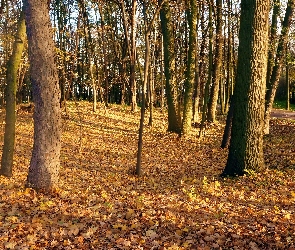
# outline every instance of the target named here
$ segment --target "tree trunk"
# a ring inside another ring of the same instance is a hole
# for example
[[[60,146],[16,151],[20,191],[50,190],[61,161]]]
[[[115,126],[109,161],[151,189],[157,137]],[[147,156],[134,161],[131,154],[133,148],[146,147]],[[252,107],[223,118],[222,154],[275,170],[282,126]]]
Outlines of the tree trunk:
[[[230,105],[229,110],[227,116],[226,124],[224,130],[223,137],[221,145],[221,149],[222,147],[223,149],[227,147],[229,143],[230,139],[232,124],[233,112],[234,106],[232,105]]]
[[[231,138],[227,163],[221,176],[237,176],[242,175],[248,170],[260,170],[264,168],[263,145],[263,129],[264,107],[264,97],[266,82],[268,36],[269,0],[242,0],[241,5],[241,16],[239,36],[238,66],[237,79],[231,106],[234,105]]]
[[[274,66],[272,71],[268,85],[268,88],[266,92],[265,109],[265,115],[264,132],[265,134],[269,134],[269,126],[270,116],[274,99],[282,69],[284,62],[286,51],[286,46],[288,39],[289,27],[290,29],[291,22],[294,12],[295,1],[293,0],[288,0],[287,8],[285,14],[284,20],[282,26],[281,34],[280,36],[276,54]]]
[[[289,110],[290,108],[290,67],[288,63],[288,60],[286,63],[286,110]]]
[[[130,53],[131,51],[130,60],[130,76],[131,96],[131,109],[132,111],[136,111],[137,109],[137,102],[136,97],[137,89],[135,76],[136,64],[136,18],[137,0],[132,0],[132,6],[131,25],[131,46]]]
[[[199,10],[200,16],[200,29],[202,34],[201,41],[200,50],[199,54],[198,59],[196,62],[197,66],[196,67],[197,72],[196,73],[196,85],[195,89],[196,93],[194,109],[194,122],[199,121],[199,111],[202,106],[203,108],[204,98],[204,92],[206,81],[206,74],[205,70],[206,66],[206,53],[205,55],[206,48],[206,44],[207,30],[209,30],[205,28],[205,13],[204,15],[205,10],[204,1],[203,1],[199,4],[200,12]]]
[[[270,78],[274,64],[275,54],[276,53],[277,41],[278,36],[277,35],[277,30],[278,20],[280,12],[280,0],[274,0],[273,2],[273,6],[272,21],[270,29],[269,45],[267,71],[267,76],[266,80],[267,88],[271,87],[269,86],[268,86],[270,82]]]
[[[105,84],[105,103],[106,107],[108,107],[109,97],[109,79],[108,62],[108,58],[106,49],[105,32],[105,25],[104,14],[102,10],[102,9],[101,5],[99,9],[101,20],[101,37],[102,41],[103,59],[103,65],[104,77],[103,77]],[[91,34],[90,32],[89,35]],[[94,51],[93,52],[94,54]]]
[[[177,88],[175,70],[175,52],[174,47],[173,28],[173,24],[171,19],[171,15],[169,3],[165,2],[162,6],[160,13],[162,32],[163,36],[164,58],[164,69],[166,80],[166,91],[168,110],[168,131],[173,132],[180,134],[181,132],[181,125],[180,120],[177,114]],[[159,4],[161,4],[163,0],[159,0]]]
[[[144,126],[145,106],[145,101],[147,85],[149,69],[150,59],[150,45],[149,38],[152,26],[155,20],[155,17],[157,17],[161,5],[157,8],[156,12],[153,17],[152,21],[150,22],[148,26],[147,27],[146,8],[146,0],[144,0],[143,5],[143,12],[145,28],[145,32],[144,36],[145,40],[145,57],[144,66],[144,76],[142,92],[142,96],[141,115],[140,121],[139,136],[138,145],[137,158],[137,162],[135,172],[136,175],[139,176],[142,174],[141,165],[142,148],[143,142],[143,130]]]
[[[201,137],[203,132],[204,127],[206,120],[208,104],[209,93],[209,89],[212,82],[212,76],[213,56],[213,33],[212,14],[212,6],[210,3],[209,8],[209,21],[208,25],[209,33],[209,61],[207,81],[205,86],[205,90],[203,98],[203,102],[202,117],[200,128],[199,137]]]
[[[216,109],[217,105],[219,88],[221,71],[222,67],[222,46],[223,42],[222,35],[222,0],[216,0],[217,14],[216,35],[215,46],[216,46],[215,50],[215,54],[213,67],[212,78],[212,85],[210,95],[210,99],[208,105],[208,113],[207,120],[210,122],[215,122],[216,116]]]
[[[197,20],[197,4],[195,0],[190,0],[189,6],[187,6],[188,10],[187,11],[189,30],[189,47],[187,65],[186,74],[184,98],[184,108],[183,112],[182,131],[183,136],[188,136],[191,130],[192,118],[192,101],[193,89],[195,80],[196,56],[196,48],[197,26],[196,27]]]
[[[47,2],[47,0],[24,0],[24,5],[26,17],[27,34],[29,47],[30,70],[33,89],[33,96],[35,105],[34,114],[34,142],[29,171],[27,178],[27,186],[39,190],[49,191],[57,186],[59,176],[60,158],[60,150],[61,144],[60,139],[61,119],[59,102],[60,94],[57,69],[55,63],[55,49],[52,31]]]
[[[26,30],[25,25],[24,12],[22,11],[19,18],[17,31],[14,42],[13,47],[13,51],[11,56],[8,62],[7,67],[6,79],[7,83],[5,94],[6,104],[5,126],[4,141],[3,150],[1,162],[1,174],[8,177],[12,177],[13,157],[14,153],[15,137],[16,108],[16,94],[18,75],[18,70],[20,66],[23,51],[24,47],[24,41],[26,38]]]

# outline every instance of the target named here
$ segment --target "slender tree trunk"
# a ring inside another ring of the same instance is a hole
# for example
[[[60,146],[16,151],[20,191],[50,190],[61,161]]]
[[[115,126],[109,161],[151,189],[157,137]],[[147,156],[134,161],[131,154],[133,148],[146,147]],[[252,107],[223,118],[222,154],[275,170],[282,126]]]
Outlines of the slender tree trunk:
[[[97,110],[97,89],[94,77],[93,69],[94,65],[90,63],[90,70],[92,83],[93,95],[93,112],[96,112]]]
[[[109,98],[109,80],[108,63],[108,59],[106,49],[105,32],[105,25],[104,14],[102,10],[102,6],[98,9],[100,10],[101,24],[101,33],[102,39],[103,57],[103,65],[104,73],[105,91],[105,103],[106,107],[108,106]]]
[[[33,96],[35,105],[34,114],[34,142],[29,171],[27,179],[27,186],[40,190],[50,191],[56,187],[58,183],[60,162],[60,150],[61,144],[60,140],[61,118],[59,102],[60,94],[57,69],[55,63],[55,49],[48,7],[47,0],[24,0],[24,5],[26,17],[26,23],[29,48],[30,71],[33,90]]]
[[[199,121],[199,111],[200,93],[200,81],[199,62],[199,53],[198,44],[199,40],[198,39],[198,35],[196,35],[195,52],[195,71],[194,86],[193,97],[192,118],[192,122],[194,123]],[[200,12],[198,8],[197,14],[196,32],[198,32],[199,21],[200,17]]]
[[[228,147],[228,146],[230,139],[232,125],[232,121],[234,112],[234,106],[232,105],[230,105],[229,110],[227,116],[226,124],[224,130],[223,137],[221,145],[221,148],[225,148]]]
[[[222,0],[216,0],[217,14],[216,35],[215,46],[216,46],[215,50],[215,54],[213,67],[212,78],[212,85],[210,95],[210,99],[208,105],[208,113],[207,120],[210,122],[215,122],[216,116],[216,109],[217,105],[219,88],[220,82],[220,77],[222,70],[222,46],[223,42],[222,33]]]
[[[177,114],[177,88],[175,70],[176,72],[175,65],[175,54],[174,47],[173,28],[173,24],[171,19],[171,15],[169,3],[165,2],[162,6],[160,13],[162,32],[163,36],[164,58],[164,68],[166,80],[166,91],[168,110],[168,131],[173,132],[180,134],[181,132],[181,125],[179,117]],[[160,5],[164,0],[158,0]]]
[[[196,106],[195,108],[196,112],[199,112],[198,108],[199,106],[204,107],[205,99],[206,101],[204,93],[206,82],[206,52],[205,54],[206,46],[206,41],[207,33],[208,29],[205,28],[205,9],[204,2],[203,0],[200,4],[200,14],[201,12],[200,21],[200,29],[202,34],[201,41],[199,56],[197,63],[198,65],[198,73],[199,89],[199,95],[198,93],[199,99],[197,104],[196,102]]]
[[[142,174],[141,165],[141,157],[142,153],[143,137],[144,119],[145,113],[145,101],[147,85],[148,80],[150,53],[150,44],[149,37],[151,30],[153,24],[155,20],[155,17],[158,16],[158,13],[162,4],[162,2],[158,8],[157,8],[156,12],[153,17],[152,21],[150,22],[148,26],[147,27],[146,8],[146,0],[144,0],[143,5],[143,10],[145,29],[145,53],[144,72],[144,76],[142,94],[141,116],[140,120],[139,137],[138,143],[137,160],[136,168],[135,173],[138,177]],[[165,3],[166,0],[164,0]]]
[[[165,92],[164,84],[165,86],[164,79],[165,81],[164,76],[164,55],[163,40],[163,36],[161,36],[161,111],[163,111],[165,105],[164,104],[164,90]]]
[[[140,125],[139,132],[138,149],[137,156],[136,175],[140,176],[142,174],[141,165],[141,158],[143,139],[143,129],[144,125],[145,107],[146,92],[148,79],[149,63],[150,51],[149,36],[149,32],[146,31],[145,38],[145,52],[144,73],[144,77],[142,93],[141,112]],[[144,1],[143,12],[145,21],[145,25],[147,25],[146,22],[146,4]]]
[[[281,8],[280,0],[274,0],[273,2],[273,6],[272,21],[270,29],[269,46],[268,56],[267,73],[266,84],[267,82],[267,88],[269,88],[270,79],[274,64],[275,54],[276,54],[277,40],[278,37],[277,32],[278,20],[280,12],[280,6]]]
[[[265,113],[265,115],[264,120],[265,118],[264,132],[265,134],[269,134],[269,126],[270,116],[274,99],[282,69],[284,62],[286,51],[286,46],[288,39],[289,27],[290,29],[291,22],[294,12],[295,0],[288,0],[287,7],[285,14],[284,20],[282,25],[282,29],[277,49],[274,66],[269,80],[267,92],[266,90]]]
[[[195,0],[190,0],[187,12],[189,29],[189,47],[187,65],[186,74],[184,98],[184,105],[182,125],[182,132],[183,136],[188,136],[191,130],[192,118],[192,105],[193,89],[195,80],[196,54],[196,46],[197,28],[196,23],[197,25],[197,4]]]
[[[288,61],[286,61],[286,110],[289,110],[290,108],[290,69],[289,69],[290,67],[288,63]]]
[[[131,109],[132,111],[136,111],[137,109],[137,102],[136,98],[137,90],[135,75],[136,67],[136,57],[137,59],[136,52],[136,14],[137,4],[137,0],[132,0],[132,6],[131,25],[131,46],[130,50],[131,54],[130,59],[130,76],[131,96]]]
[[[16,108],[16,94],[18,75],[18,70],[20,66],[23,51],[24,47],[24,41],[26,37],[26,32],[25,23],[24,12],[22,11],[19,18],[17,31],[14,42],[12,54],[8,62],[7,67],[6,79],[7,83],[5,94],[6,104],[5,126],[4,141],[3,150],[1,162],[1,174],[8,177],[12,177],[13,157],[14,153],[15,137]]]
[[[206,120],[208,104],[209,94],[209,89],[211,85],[212,81],[212,76],[213,56],[213,33],[212,14],[212,6],[210,3],[209,8],[209,22],[208,26],[209,30],[209,60],[208,65],[209,63],[207,81],[205,86],[205,90],[203,100],[204,98],[203,103],[202,118],[200,128],[199,137],[201,137],[203,132],[204,127]]]
[[[227,71],[226,84],[226,90],[225,97],[226,95],[225,105],[224,110],[225,108],[225,112],[227,112],[229,111],[229,107],[230,101],[232,95],[233,81],[233,55],[233,47],[232,32],[232,28],[231,26],[233,25],[232,20],[231,13],[232,15],[232,3],[230,0],[228,3],[229,14],[228,15],[227,33],[228,31],[227,44],[228,48],[227,49],[226,71]]]
[[[237,176],[242,175],[248,170],[260,170],[264,168],[263,141],[264,96],[266,83],[267,57],[268,42],[267,35],[268,37],[269,0],[242,0],[241,5],[241,15],[239,37],[238,66],[237,73],[237,80],[231,105],[234,105],[231,138],[227,163],[221,176]]]
[[[156,67],[155,58],[155,49],[157,36],[156,29],[157,31],[156,27],[153,36],[153,41],[154,45],[152,50],[151,53],[151,61],[152,61],[149,66],[150,68],[150,75],[149,86],[150,84],[149,91],[149,115],[149,121],[148,125],[151,126],[153,125],[153,118],[154,102],[154,98],[155,80],[156,75],[155,72]]]

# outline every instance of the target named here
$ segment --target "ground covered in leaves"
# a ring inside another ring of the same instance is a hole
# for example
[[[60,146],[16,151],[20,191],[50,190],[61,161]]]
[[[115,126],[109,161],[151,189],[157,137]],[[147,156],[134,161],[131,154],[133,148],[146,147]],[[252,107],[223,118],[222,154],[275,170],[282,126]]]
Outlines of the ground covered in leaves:
[[[139,113],[131,113],[129,107],[113,105],[106,109],[102,107],[94,114],[89,103],[68,103],[69,117],[64,117],[63,124],[60,182],[58,190],[52,194],[40,194],[31,189],[24,188],[32,146],[32,114],[24,112],[18,113],[16,146],[13,178],[0,177],[0,249],[190,249],[295,249],[295,147],[295,123],[289,120],[272,119],[271,134],[265,138],[265,158],[268,169],[261,173],[253,173],[237,179],[220,179],[219,175],[226,164],[227,150],[220,149],[220,145],[223,127],[223,123],[206,128],[206,135],[200,140],[198,136],[198,129],[194,128],[191,137],[184,139],[166,132],[167,118],[165,114],[155,111],[153,128],[145,126],[142,167],[144,172],[143,177],[138,178],[133,175],[135,169],[139,121]],[[3,129],[0,136],[3,142]]]

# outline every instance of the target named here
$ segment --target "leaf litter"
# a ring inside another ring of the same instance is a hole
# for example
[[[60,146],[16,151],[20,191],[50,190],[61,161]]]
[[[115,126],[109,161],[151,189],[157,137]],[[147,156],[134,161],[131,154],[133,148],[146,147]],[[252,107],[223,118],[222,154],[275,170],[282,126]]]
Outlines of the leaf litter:
[[[33,189],[24,188],[33,141],[33,130],[32,115],[27,113],[18,114],[13,178],[0,177],[0,249],[170,249],[253,249],[295,249],[295,216],[294,212],[295,196],[295,157],[294,142],[295,122],[288,120],[272,119],[271,124],[271,134],[265,137],[265,160],[268,168],[262,173],[251,172],[246,176],[235,179],[222,179],[218,177],[226,163],[227,151],[219,148],[224,125],[222,122],[206,129],[206,135],[200,140],[198,136],[198,129],[194,127],[191,135],[185,139],[166,132],[167,124],[167,114],[155,109],[153,128],[145,125],[142,164],[144,175],[139,178],[132,174],[136,165],[139,113],[131,113],[128,106],[111,105],[108,109],[100,108],[96,114],[91,111],[91,102],[78,102],[83,116],[80,130],[80,118],[74,103],[68,102],[69,119],[63,119],[60,184],[56,192],[49,194],[36,193]],[[1,132],[1,143],[4,138]]]

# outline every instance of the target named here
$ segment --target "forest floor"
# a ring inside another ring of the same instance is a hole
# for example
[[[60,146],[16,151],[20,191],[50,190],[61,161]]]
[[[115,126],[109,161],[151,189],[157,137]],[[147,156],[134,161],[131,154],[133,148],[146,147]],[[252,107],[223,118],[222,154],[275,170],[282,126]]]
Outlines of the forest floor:
[[[133,175],[136,163],[139,117],[139,112],[132,113],[128,106],[110,105],[108,109],[100,108],[93,114],[90,102],[80,102],[76,108],[75,103],[68,102],[69,117],[63,120],[60,184],[58,189],[52,194],[43,194],[24,187],[29,164],[33,140],[33,121],[31,113],[22,112],[18,114],[13,178],[0,177],[0,249],[167,249],[253,249],[295,249],[295,121],[275,118],[271,122],[271,132],[265,139],[265,157],[267,169],[261,173],[250,172],[246,176],[234,179],[222,179],[218,177],[225,166],[228,151],[220,148],[221,140],[224,124],[221,122],[206,128],[206,133],[202,140],[198,138],[198,128],[194,128],[191,136],[185,139],[166,132],[167,124],[166,114],[155,110],[153,127],[145,126],[144,137],[142,167],[144,175],[139,178]],[[3,128],[0,138],[3,142]],[[4,111],[0,113],[2,120]]]

